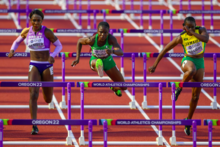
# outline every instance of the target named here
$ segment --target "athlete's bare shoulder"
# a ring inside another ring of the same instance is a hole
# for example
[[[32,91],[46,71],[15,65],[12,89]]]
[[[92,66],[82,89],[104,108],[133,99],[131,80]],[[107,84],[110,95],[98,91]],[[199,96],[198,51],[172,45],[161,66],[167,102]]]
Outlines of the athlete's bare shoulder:
[[[95,36],[88,36],[90,37],[86,37],[79,39],[80,43],[84,45],[93,45],[95,41]]]
[[[108,40],[109,44],[113,44],[117,43],[117,39],[115,38],[116,37],[110,34],[109,35]]]
[[[24,28],[21,33],[21,35],[23,38],[27,38],[26,37],[28,33],[30,28]]]

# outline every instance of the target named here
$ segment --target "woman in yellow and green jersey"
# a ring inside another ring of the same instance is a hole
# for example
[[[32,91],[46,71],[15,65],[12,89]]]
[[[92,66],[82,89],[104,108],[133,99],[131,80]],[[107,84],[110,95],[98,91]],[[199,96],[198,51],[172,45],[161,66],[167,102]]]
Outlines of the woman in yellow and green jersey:
[[[123,52],[115,37],[113,35],[109,34],[109,30],[110,28],[108,23],[106,22],[100,22],[98,26],[97,32],[95,35],[88,37],[80,38],[77,43],[77,54],[76,58],[77,59],[72,62],[71,66],[76,66],[79,62],[82,45],[90,45],[91,47],[92,56],[89,61],[90,67],[92,70],[97,72],[100,77],[103,77],[104,73],[105,72],[113,82],[125,82],[123,77],[121,73],[118,69],[115,63],[111,54],[116,54],[114,55],[123,56]],[[110,89],[114,91],[114,92],[118,97],[122,96],[121,90],[125,90],[128,88],[126,87],[110,87]],[[112,49],[113,46],[113,51]]]
[[[185,55],[181,63],[181,68],[184,73],[182,82],[187,82],[190,80],[193,82],[203,82],[204,66],[204,55],[206,43],[208,42],[209,38],[209,36],[206,30],[206,28],[197,26],[196,25],[195,19],[192,17],[186,17],[183,24],[183,29],[184,31],[178,36],[171,41],[160,53],[155,62],[153,66],[148,69],[149,72],[152,73],[154,72],[158,64],[165,54],[166,53],[177,45],[182,44],[184,51]],[[192,119],[192,117],[197,105],[201,89],[200,87],[194,87],[196,88],[192,88],[192,98],[190,104],[189,112],[187,118],[185,119]],[[179,95],[182,90],[182,88],[177,88],[175,92],[176,101]],[[184,132],[188,135],[190,135],[190,127],[192,126],[185,126]]]

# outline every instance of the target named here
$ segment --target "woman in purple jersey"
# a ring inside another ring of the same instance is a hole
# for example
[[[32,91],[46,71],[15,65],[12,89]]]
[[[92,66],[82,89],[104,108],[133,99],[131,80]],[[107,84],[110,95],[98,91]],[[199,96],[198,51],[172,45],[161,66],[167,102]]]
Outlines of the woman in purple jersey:
[[[21,42],[26,38],[27,38],[27,42],[28,46],[30,49],[30,56],[31,62],[30,60],[29,68],[28,81],[32,82],[35,81],[43,81],[52,82],[53,80],[53,69],[54,57],[62,50],[62,46],[59,40],[58,39],[51,30],[41,25],[44,18],[44,16],[42,12],[36,9],[35,9],[29,15],[32,26],[28,28],[23,29],[20,35],[14,42],[11,48],[10,52],[8,56],[9,58],[13,57],[15,51],[18,47]],[[29,104],[31,116],[32,119],[37,119],[37,101],[39,94],[39,87],[29,87],[30,95],[30,99]],[[42,87],[43,96],[46,103],[50,103],[52,99],[53,93],[53,87]],[[50,45],[51,41],[56,47],[54,51],[54,52],[50,54]],[[33,134],[33,135],[38,133],[38,128],[34,124],[31,134]]]

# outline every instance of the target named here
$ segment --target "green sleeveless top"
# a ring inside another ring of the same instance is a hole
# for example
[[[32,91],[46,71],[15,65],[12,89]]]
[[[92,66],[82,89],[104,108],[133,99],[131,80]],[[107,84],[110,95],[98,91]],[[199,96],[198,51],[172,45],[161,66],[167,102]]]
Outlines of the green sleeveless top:
[[[106,42],[103,46],[99,47],[101,46],[98,46],[97,41],[98,43],[98,34],[96,34],[95,38],[95,42],[94,43],[91,47],[92,53],[92,55],[94,55],[99,58],[102,57],[107,57],[108,55],[105,51],[105,49],[112,49],[112,45],[109,45],[108,40],[109,35],[108,37],[107,35]]]

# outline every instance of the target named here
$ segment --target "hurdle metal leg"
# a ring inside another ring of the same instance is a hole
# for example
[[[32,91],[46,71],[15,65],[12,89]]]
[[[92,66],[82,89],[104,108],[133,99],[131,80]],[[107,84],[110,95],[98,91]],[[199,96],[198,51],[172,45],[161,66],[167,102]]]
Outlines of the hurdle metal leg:
[[[208,130],[209,140],[208,141],[209,147],[212,147],[212,122],[211,120],[208,124]]]
[[[68,119],[71,119],[71,85],[69,82],[67,85],[67,90],[68,104],[68,112],[67,110],[68,115]],[[66,139],[66,144],[68,145],[72,145],[72,138],[70,134],[71,134],[71,125],[68,125],[68,135]]]
[[[213,54],[213,78],[214,78],[213,82],[214,82],[218,81],[216,80],[217,74],[217,63],[216,54]],[[212,103],[211,102],[212,109],[216,109],[219,107],[217,107],[216,92],[216,88],[214,88],[213,91],[213,95],[214,99]]]
[[[80,87],[81,97],[81,103],[80,116],[83,121],[84,117],[84,83],[81,83]],[[79,144],[82,145],[86,145],[85,141],[84,132],[84,126],[83,125],[79,126],[81,127],[81,130],[79,140]]]
[[[104,139],[103,138],[104,141],[104,147],[107,147],[107,129],[108,131],[107,125],[107,121],[104,121],[103,125],[103,129],[104,137],[103,135]]]
[[[175,120],[175,85],[173,82],[172,87],[172,119]],[[176,141],[175,130],[175,125],[173,125],[172,128],[172,137],[170,137],[170,140],[169,140],[171,144],[172,145],[176,145]]]
[[[147,105],[147,89],[145,86],[143,89],[143,98],[142,107],[143,109],[147,109],[148,108]],[[143,67],[144,71],[143,69],[143,75],[144,81],[142,82],[146,82],[147,72],[146,71],[147,65],[146,61],[147,63],[146,54],[144,54],[143,57]]]
[[[66,109],[67,107],[65,99],[65,87],[62,87],[62,100],[59,104],[60,108],[62,109]],[[62,60],[61,58],[62,62],[62,82],[65,82],[65,53],[62,54]]]
[[[125,77],[124,70],[124,57],[122,57],[120,58],[121,62],[121,73],[123,77]],[[124,30],[121,30],[121,48],[123,52],[124,50]]]
[[[162,120],[162,85],[160,82],[159,87],[159,120]],[[156,139],[157,145],[163,145],[163,141],[162,130],[162,125],[159,125],[159,135]]]
[[[4,121],[0,120],[0,147],[3,147],[3,122]]]
[[[135,100],[135,87],[132,87],[132,97],[133,95],[132,101],[128,104],[130,105],[130,109],[136,109]],[[132,54],[132,82],[135,82],[135,56],[136,55]]]
[[[92,121],[89,121],[88,128],[88,132],[89,130],[88,135],[88,140],[89,138],[88,145],[90,147],[92,147],[92,129],[93,131]]]
[[[197,137],[197,126],[195,121],[193,121],[193,147],[196,147],[197,145],[196,141],[197,142],[196,140],[198,139],[196,139]]]

